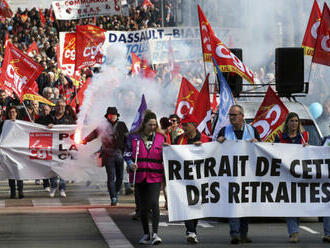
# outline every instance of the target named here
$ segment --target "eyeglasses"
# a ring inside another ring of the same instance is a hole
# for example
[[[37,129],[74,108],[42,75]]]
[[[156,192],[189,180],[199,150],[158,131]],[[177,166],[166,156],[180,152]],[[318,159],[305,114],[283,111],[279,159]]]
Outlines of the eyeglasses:
[[[241,114],[229,114],[230,117],[236,117],[237,116]]]
[[[169,121],[173,123],[176,122],[178,121],[175,119]]]

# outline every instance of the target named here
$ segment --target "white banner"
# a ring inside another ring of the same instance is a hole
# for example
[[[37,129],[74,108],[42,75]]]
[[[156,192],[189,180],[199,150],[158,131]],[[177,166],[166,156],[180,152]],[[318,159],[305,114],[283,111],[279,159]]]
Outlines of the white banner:
[[[159,64],[168,63],[169,53],[169,39],[171,39],[174,55],[175,62],[195,60],[203,58],[202,57],[200,35],[198,27],[168,27],[164,28],[148,29],[136,31],[110,31],[106,33],[105,52],[114,44],[118,43],[126,45],[126,56],[129,64],[131,64],[131,56],[132,52],[139,56],[141,59],[143,54],[151,64]]]
[[[102,170],[97,170],[95,157],[92,157],[93,152],[86,151],[87,147],[77,146],[74,142],[73,138],[76,125],[55,125],[51,129],[45,126],[24,121],[5,121],[0,138],[0,178],[21,179],[36,179],[49,178],[58,175],[67,180],[94,180],[98,179],[105,180],[105,172]],[[81,152],[78,155],[78,147]],[[97,148],[93,148],[95,152]]]
[[[330,216],[330,147],[312,146],[303,147],[302,145],[288,144],[253,143],[242,141],[226,141],[222,144],[215,142],[205,143],[200,146],[188,145],[174,145],[164,148],[164,163],[168,198],[169,220],[176,221],[209,217],[256,217],[261,216],[265,217],[306,216]]]
[[[86,18],[98,16],[121,15],[121,4],[120,0],[52,0],[52,6],[57,20],[68,20]]]
[[[105,57],[103,61],[104,63],[108,60],[111,60],[111,49],[118,49],[118,44],[123,44],[126,48],[125,56],[126,56],[128,65],[131,65],[132,61],[131,57],[132,51],[142,59],[142,55],[152,64],[159,64],[168,63],[169,53],[169,39],[171,39],[174,54],[175,62],[196,60],[202,58],[199,28],[197,27],[169,27],[165,28],[150,29],[135,31],[107,31],[105,35],[106,36],[106,40],[102,48],[106,56],[110,56],[110,58]],[[66,70],[67,74],[73,75],[75,54],[74,47],[75,38],[69,36],[67,32],[60,32],[60,61],[66,61],[65,63],[61,63]],[[71,64],[67,62],[71,60]]]

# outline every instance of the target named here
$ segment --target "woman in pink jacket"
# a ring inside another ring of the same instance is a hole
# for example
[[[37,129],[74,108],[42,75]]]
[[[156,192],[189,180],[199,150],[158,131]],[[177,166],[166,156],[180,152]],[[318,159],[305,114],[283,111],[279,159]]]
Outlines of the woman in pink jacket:
[[[159,199],[162,179],[164,172],[162,155],[163,145],[165,138],[158,126],[156,114],[148,110],[145,113],[141,126],[134,133],[130,134],[127,140],[127,144],[124,157],[131,171],[130,176],[130,183],[134,182],[134,173],[135,175],[135,190],[137,190],[140,199],[138,203],[141,209],[141,218],[144,234],[138,243],[143,244],[147,244],[151,241],[152,245],[156,245],[162,242],[161,238],[157,235],[158,229],[160,212],[159,207]],[[148,213],[151,209],[152,213],[152,235],[150,235],[148,221]]]

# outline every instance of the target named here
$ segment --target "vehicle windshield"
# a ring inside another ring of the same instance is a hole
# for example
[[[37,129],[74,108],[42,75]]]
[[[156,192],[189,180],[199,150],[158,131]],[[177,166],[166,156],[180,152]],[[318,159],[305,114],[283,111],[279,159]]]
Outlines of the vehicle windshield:
[[[308,131],[309,135],[309,142],[307,142],[311,145],[321,145],[321,142],[322,140],[312,120],[308,120],[302,119],[301,122],[305,131]]]

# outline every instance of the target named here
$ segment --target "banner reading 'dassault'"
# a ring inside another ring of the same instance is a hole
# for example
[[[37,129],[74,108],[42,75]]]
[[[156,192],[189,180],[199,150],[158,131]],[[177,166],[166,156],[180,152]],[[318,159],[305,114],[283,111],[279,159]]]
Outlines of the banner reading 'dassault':
[[[15,120],[17,121],[5,121],[0,138],[0,178],[25,179],[49,178],[58,175],[65,177],[71,176],[64,170],[63,161],[73,159],[73,155],[77,148],[72,139],[76,125],[56,125],[51,129],[41,125],[23,121]]]
[[[288,144],[252,143],[244,141],[226,141],[222,144],[216,142],[206,143],[199,147],[192,145],[175,145],[164,148],[164,163],[168,196],[169,220],[174,221],[212,217],[276,216],[280,217],[291,216],[330,216],[330,147],[312,146],[303,147],[302,145]]]

